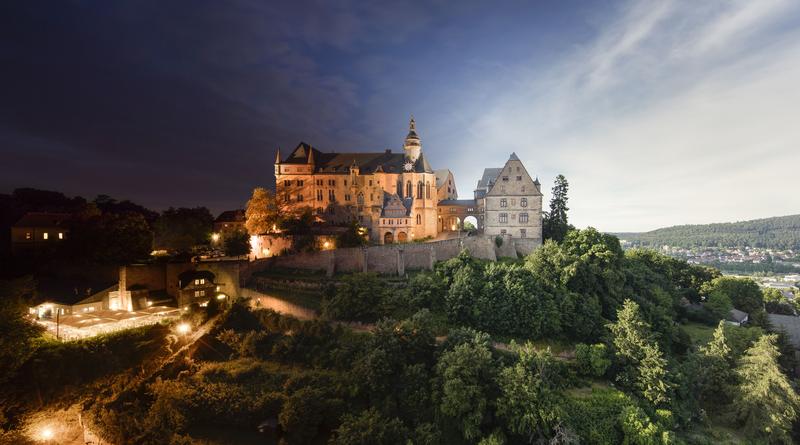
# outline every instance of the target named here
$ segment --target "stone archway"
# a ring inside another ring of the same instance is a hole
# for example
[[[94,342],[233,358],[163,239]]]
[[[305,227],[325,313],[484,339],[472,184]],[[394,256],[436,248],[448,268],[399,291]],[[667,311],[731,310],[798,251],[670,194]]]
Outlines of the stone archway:
[[[469,216],[465,217],[463,222],[465,230],[467,229],[468,225],[468,223],[472,225],[475,229],[479,229],[478,220],[475,216]]]
[[[384,244],[392,244],[394,241],[394,236],[392,232],[386,232],[384,235]]]
[[[406,232],[402,231],[398,233],[398,235],[397,239],[398,243],[403,243],[408,241],[408,236]]]

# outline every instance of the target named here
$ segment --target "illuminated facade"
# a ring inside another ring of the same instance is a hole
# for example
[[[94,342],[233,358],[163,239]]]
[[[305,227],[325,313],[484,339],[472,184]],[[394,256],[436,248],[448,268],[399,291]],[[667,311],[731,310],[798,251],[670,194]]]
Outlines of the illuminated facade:
[[[321,221],[337,224],[344,224],[354,220],[369,230],[369,236],[372,241],[380,243],[395,243],[436,236],[439,231],[437,208],[440,192],[437,186],[437,176],[424,156],[421,141],[416,131],[415,121],[412,117],[402,153],[395,153],[390,150],[370,153],[347,153],[323,152],[305,143],[301,143],[283,160],[279,151],[274,165],[277,197],[292,208],[298,210],[303,207],[310,207]]]

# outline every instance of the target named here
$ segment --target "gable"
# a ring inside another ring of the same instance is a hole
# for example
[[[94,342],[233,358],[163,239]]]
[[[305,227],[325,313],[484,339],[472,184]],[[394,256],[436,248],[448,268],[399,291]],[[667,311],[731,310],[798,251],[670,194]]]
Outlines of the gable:
[[[503,168],[499,171],[493,184],[487,194],[487,196],[526,195],[541,195],[539,187],[536,181],[532,178],[523,164],[516,156],[512,155]]]

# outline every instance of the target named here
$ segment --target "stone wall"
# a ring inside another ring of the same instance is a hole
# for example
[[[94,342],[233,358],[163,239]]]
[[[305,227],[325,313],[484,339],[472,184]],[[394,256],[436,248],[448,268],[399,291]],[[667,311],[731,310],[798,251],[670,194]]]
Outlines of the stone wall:
[[[502,246],[497,247],[493,236],[472,236],[459,239],[452,239],[423,243],[413,243],[373,246],[365,248],[349,248],[310,253],[301,253],[258,260],[242,266],[242,280],[247,280],[255,272],[271,268],[281,268],[324,271],[330,276],[335,273],[370,272],[393,275],[404,275],[407,271],[431,269],[436,262],[445,261],[458,255],[462,250],[467,249],[472,257],[493,261],[500,257],[516,258],[528,254],[539,245],[536,240],[525,240],[506,236]]]

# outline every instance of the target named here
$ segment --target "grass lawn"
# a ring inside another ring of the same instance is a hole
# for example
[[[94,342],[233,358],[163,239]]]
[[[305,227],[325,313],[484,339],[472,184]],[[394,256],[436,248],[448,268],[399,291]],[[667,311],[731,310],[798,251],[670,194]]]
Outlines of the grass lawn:
[[[694,322],[690,322],[682,326],[690,337],[694,345],[704,345],[710,340],[716,327]]]
[[[321,291],[311,290],[287,289],[263,288],[258,291],[278,299],[283,300],[298,306],[319,311],[321,307],[322,295]]]

